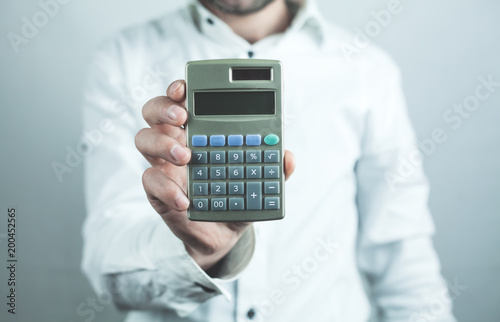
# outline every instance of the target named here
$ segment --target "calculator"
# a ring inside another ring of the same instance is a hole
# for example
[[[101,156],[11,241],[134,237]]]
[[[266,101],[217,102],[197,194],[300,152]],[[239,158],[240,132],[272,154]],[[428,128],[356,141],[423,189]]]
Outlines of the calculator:
[[[190,202],[188,216],[189,220],[220,222],[277,220],[284,218],[284,196],[283,101],[282,64],[275,60],[245,59],[191,61],[186,64],[186,104],[188,115],[186,126],[187,145],[192,151],[191,160],[187,167],[187,185]]]

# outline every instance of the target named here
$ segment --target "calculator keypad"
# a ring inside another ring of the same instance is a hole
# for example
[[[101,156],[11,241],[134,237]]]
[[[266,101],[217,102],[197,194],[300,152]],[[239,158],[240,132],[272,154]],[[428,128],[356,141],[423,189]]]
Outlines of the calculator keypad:
[[[192,190],[193,194],[192,203],[193,210],[200,211],[232,211],[255,210],[279,210],[281,206],[280,188],[281,158],[280,151],[275,149],[259,149],[263,144],[261,135],[231,135],[227,136],[221,135],[213,135],[208,137],[203,135],[192,136],[192,144],[198,148],[192,152]],[[239,147],[248,145],[248,149],[238,150],[232,149],[224,150],[224,147]],[[267,136],[264,141],[268,145],[266,148],[272,147],[266,142]]]

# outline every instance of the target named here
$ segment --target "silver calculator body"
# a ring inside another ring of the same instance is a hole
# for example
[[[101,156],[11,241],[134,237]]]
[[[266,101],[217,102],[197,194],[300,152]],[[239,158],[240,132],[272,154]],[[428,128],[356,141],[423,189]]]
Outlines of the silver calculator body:
[[[274,60],[242,59],[190,61],[186,66],[186,82],[187,86],[186,101],[188,120],[186,125],[187,145],[192,151],[192,158],[187,167],[188,196],[190,200],[188,215],[189,220],[219,222],[276,220],[284,217],[284,175],[283,98],[282,67],[281,62]]]

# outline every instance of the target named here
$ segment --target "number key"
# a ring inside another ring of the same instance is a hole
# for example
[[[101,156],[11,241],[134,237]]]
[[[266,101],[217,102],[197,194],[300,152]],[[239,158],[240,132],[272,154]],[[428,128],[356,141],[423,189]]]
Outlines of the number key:
[[[243,195],[244,193],[244,186],[243,182],[233,182],[229,183],[229,194],[232,195]]]
[[[207,159],[207,152],[205,151],[193,151],[192,154],[191,162],[194,164],[206,164],[208,160]]]
[[[226,179],[226,168],[224,167],[212,167],[210,170],[211,173],[210,174],[211,179]]]
[[[194,179],[197,180],[201,180],[208,179],[208,172],[207,167],[193,167],[192,170],[192,174]]]
[[[226,198],[214,198],[210,201],[212,201],[212,210],[217,211],[222,211],[226,210]]]
[[[240,179],[244,178],[244,175],[243,166],[230,166],[228,170],[229,170],[229,179]]]
[[[243,151],[229,151],[228,154],[229,163],[243,163],[244,161],[244,156]]]
[[[193,186],[194,195],[208,195],[208,183],[194,183]]]
[[[202,211],[208,211],[208,199],[193,199],[193,207],[195,210]]]
[[[210,154],[210,162],[213,163],[224,163],[226,162],[225,157],[225,152],[223,151],[211,151]]]
[[[226,193],[226,183],[222,182],[223,183],[211,183],[211,194],[214,195],[225,195]]]

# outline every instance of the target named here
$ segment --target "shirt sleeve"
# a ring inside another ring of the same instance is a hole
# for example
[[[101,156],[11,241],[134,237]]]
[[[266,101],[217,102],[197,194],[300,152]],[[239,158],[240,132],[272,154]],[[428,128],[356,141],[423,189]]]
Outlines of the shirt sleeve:
[[[233,280],[248,264],[253,254],[255,239],[253,227],[248,229],[226,257],[222,260],[218,275],[214,277],[207,275],[188,254],[182,241],[177,238],[150,205],[142,186],[142,174],[149,165],[135,147],[134,138],[141,125],[130,108],[123,103],[128,91],[125,80],[127,76],[118,41],[109,41],[97,52],[92,62],[84,96],[83,118],[84,122],[83,142],[85,147],[85,187],[87,214],[83,229],[84,242],[82,268],[97,293],[111,295],[119,306],[127,309],[162,308],[170,309],[184,317],[197,308],[199,304],[221,293],[230,299],[230,293],[222,287],[222,282]]]
[[[455,321],[451,313],[451,303],[446,284],[440,273],[440,265],[431,240],[434,229],[433,223],[427,205],[429,189],[422,167],[422,157],[416,145],[415,137],[408,117],[402,92],[399,72],[395,64],[384,54],[377,59],[377,68],[364,68],[367,72],[364,77],[368,110],[362,144],[362,155],[356,164],[357,184],[358,188],[357,199],[359,218],[358,264],[361,271],[366,276],[381,321],[393,322],[398,321]]]

